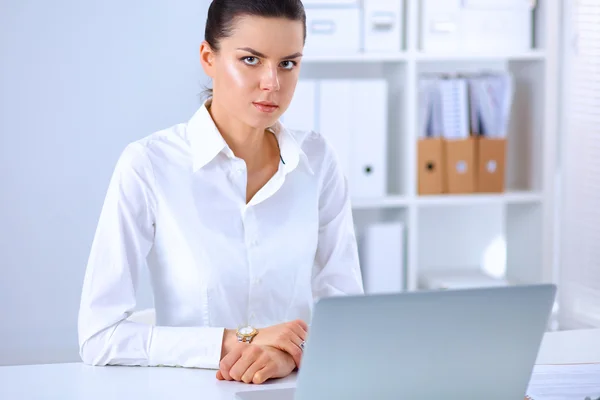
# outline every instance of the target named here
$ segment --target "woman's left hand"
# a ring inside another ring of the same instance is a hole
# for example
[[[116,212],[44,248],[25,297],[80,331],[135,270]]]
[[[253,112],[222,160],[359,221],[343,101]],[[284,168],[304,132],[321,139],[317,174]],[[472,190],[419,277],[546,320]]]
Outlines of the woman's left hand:
[[[270,346],[263,346],[252,344],[241,344],[237,346],[221,360],[220,367],[216,375],[217,379],[222,380],[233,380],[248,383],[263,384],[267,379],[278,378],[283,378],[293,372],[296,367],[294,360],[288,353]]]

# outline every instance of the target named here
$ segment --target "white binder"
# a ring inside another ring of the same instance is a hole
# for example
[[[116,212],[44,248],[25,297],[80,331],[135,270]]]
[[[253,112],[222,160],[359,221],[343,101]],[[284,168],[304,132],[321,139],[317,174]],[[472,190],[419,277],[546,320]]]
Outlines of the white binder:
[[[349,179],[351,183],[350,191],[353,198],[382,197],[386,196],[387,176],[387,84],[384,79],[355,80],[352,85],[354,94],[353,99],[353,108],[349,117],[352,122],[352,143],[350,173]]]
[[[387,151],[386,147],[387,131],[387,82],[382,79],[373,79],[351,80],[340,79],[338,80],[324,80],[320,82],[319,101],[319,130],[330,142],[334,148],[344,171],[348,179],[351,198],[380,197],[386,196],[387,172]]]
[[[296,89],[291,103],[281,118],[282,123],[289,129],[310,131],[311,130],[318,131],[317,120],[317,92],[318,84],[316,80],[306,79],[300,79],[297,83]]]
[[[389,222],[385,223],[377,223],[366,226],[359,242],[359,257],[361,261],[361,268],[363,279],[365,294],[394,293],[403,291],[404,285],[404,225],[400,222]]]
[[[353,89],[353,81],[341,79],[339,80],[324,80],[320,81],[319,100],[319,123],[318,130],[332,146],[346,177],[350,180],[351,148],[354,121],[351,116],[355,108],[354,102],[356,101],[357,94]],[[354,185],[349,182],[350,188]]]

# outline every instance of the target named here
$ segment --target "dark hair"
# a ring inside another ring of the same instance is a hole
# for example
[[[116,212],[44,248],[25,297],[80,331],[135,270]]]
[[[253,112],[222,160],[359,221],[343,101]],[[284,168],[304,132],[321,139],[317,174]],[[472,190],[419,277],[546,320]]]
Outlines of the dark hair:
[[[242,16],[256,16],[263,17],[284,18],[295,21],[302,21],[304,29],[304,41],[306,38],[306,17],[304,7],[301,0],[213,0],[210,5],[207,18],[205,30],[205,39],[214,51],[218,52],[220,39],[230,36],[234,27],[235,18]]]

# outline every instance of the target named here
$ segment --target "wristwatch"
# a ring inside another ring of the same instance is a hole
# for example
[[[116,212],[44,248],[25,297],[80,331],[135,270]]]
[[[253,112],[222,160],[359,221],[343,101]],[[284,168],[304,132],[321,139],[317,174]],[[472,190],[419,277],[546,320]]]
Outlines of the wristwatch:
[[[248,326],[244,326],[237,329],[236,334],[239,343],[240,342],[245,342],[250,343],[254,337],[258,334],[258,330],[255,328],[251,326],[247,325]]]

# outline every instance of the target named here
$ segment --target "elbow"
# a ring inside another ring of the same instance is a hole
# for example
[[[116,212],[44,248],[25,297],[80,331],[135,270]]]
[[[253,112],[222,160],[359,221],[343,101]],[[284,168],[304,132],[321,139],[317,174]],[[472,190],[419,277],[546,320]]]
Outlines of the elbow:
[[[103,366],[107,365],[103,356],[102,346],[99,342],[98,337],[93,337],[83,341],[80,345],[79,352],[82,362],[87,365],[94,366]]]
[[[82,361],[85,364],[93,366],[105,366],[110,364],[111,344],[111,338],[115,330],[116,326],[109,326],[107,329],[97,330],[82,329],[80,324],[79,337],[79,354]]]

